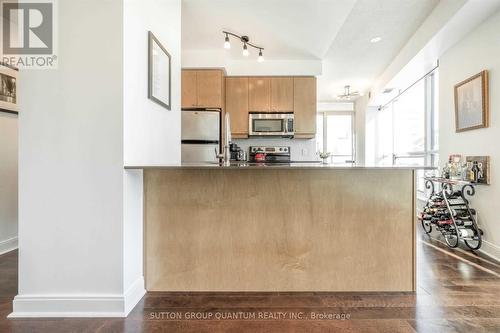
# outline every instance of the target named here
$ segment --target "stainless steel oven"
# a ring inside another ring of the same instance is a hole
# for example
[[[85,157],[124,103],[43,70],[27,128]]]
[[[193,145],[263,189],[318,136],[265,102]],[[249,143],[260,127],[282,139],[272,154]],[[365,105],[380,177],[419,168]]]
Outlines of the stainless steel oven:
[[[293,137],[294,133],[294,117],[293,113],[249,113],[249,136],[270,136]]]

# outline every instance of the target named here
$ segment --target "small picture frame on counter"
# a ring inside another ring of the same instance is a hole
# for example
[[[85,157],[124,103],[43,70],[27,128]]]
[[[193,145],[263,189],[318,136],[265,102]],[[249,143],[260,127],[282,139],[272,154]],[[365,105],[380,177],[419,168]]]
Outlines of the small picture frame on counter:
[[[171,57],[169,53],[161,43],[154,35],[151,31],[148,31],[148,98],[167,109],[167,110],[171,110]]]
[[[16,114],[19,112],[17,91],[18,83],[18,69],[7,65],[0,62],[0,112],[3,112]]]

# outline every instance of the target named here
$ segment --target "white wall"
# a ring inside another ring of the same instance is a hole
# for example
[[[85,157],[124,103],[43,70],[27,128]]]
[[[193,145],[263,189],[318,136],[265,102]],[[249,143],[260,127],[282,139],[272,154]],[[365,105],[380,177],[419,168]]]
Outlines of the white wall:
[[[123,73],[122,50],[123,7],[121,1],[83,0],[59,0],[59,67],[55,70],[21,70],[19,89],[20,100],[19,133],[19,292],[14,301],[14,315],[53,315],[96,311],[121,312],[118,296],[123,294],[122,270],[123,192]]]
[[[180,113],[181,94],[180,89],[181,59],[181,0],[124,0],[124,60],[123,64],[124,78],[123,84],[124,98],[124,162],[126,166],[156,165],[180,163],[180,142],[181,138]],[[143,181],[141,170],[129,170],[124,173],[124,291],[135,290],[144,286],[143,277]],[[151,30],[171,55],[171,111],[147,99],[148,79],[147,73],[148,59],[148,43],[147,34]]]
[[[124,94],[124,155],[125,165],[158,165],[175,163],[180,161],[180,102],[181,97],[180,88],[181,42],[180,28],[181,24],[181,8],[180,0],[124,0],[124,80],[123,84]],[[171,77],[171,112],[147,98],[148,80],[147,72],[148,60],[147,46],[148,47],[147,31],[152,31],[170,54],[172,70]]]
[[[20,199],[19,220],[20,263],[19,268],[19,293],[13,302],[14,310],[12,317],[41,316],[125,316],[144,294],[142,263],[142,171],[124,169],[124,164],[149,165],[180,162],[180,0],[135,0],[113,1],[91,0],[60,0],[59,5],[59,69],[22,71],[20,81],[21,110],[20,119],[19,195]],[[172,111],[166,110],[147,100],[147,30],[152,30],[172,55]]]
[[[0,254],[8,252],[18,247],[18,115],[0,112]],[[12,40],[17,40],[17,15],[13,15],[12,21],[8,22],[11,26],[11,36]]]
[[[365,158],[365,143],[366,121],[366,112],[369,101],[368,94],[357,99],[354,104],[355,112],[355,121],[356,135],[355,139],[356,159],[356,163],[359,164],[364,165],[366,161]]]
[[[4,113],[0,112],[0,254],[4,253],[17,248],[18,220],[18,116],[13,114]]]
[[[377,152],[378,146],[377,127],[378,111],[378,107],[367,106],[364,112],[365,124],[365,128],[364,132],[365,136],[364,143],[364,157],[366,165],[377,165],[378,160],[377,158],[378,154]]]
[[[440,126],[440,150],[441,160],[445,160],[447,155],[454,153],[459,153],[465,155],[491,155],[491,172],[492,186],[478,186],[476,195],[472,200],[472,205],[478,210],[480,227],[484,230],[484,238],[483,251],[500,259],[500,225],[498,215],[498,208],[495,203],[500,202],[500,151],[496,143],[500,141],[500,116],[498,112],[500,108],[500,41],[498,33],[500,29],[500,11],[499,11],[441,56],[440,61],[439,106],[440,114],[439,122]],[[455,134],[454,95],[453,85],[485,69],[490,71],[490,128],[480,129]]]

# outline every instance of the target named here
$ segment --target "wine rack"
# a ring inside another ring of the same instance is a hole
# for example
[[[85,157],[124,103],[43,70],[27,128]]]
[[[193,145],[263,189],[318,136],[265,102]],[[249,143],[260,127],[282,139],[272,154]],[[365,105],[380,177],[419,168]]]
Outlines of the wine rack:
[[[470,203],[467,197],[471,197],[475,195],[475,183],[459,180],[452,180],[444,178],[434,177],[425,177],[425,184],[426,188],[431,191],[430,195],[423,210],[418,216],[424,230],[428,234],[430,234],[434,226],[443,236],[447,245],[452,248],[457,247],[460,240],[464,241],[467,247],[472,250],[476,250],[480,248],[482,244],[482,237],[483,233],[477,224],[477,215],[475,209],[470,207]]]

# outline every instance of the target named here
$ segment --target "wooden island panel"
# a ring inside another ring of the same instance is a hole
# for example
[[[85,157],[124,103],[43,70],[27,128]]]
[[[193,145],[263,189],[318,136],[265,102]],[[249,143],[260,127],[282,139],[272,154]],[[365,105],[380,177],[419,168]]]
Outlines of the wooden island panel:
[[[404,169],[317,169],[275,170],[251,168],[241,170],[227,169],[180,169],[145,169],[144,174],[145,198],[145,266],[146,288],[150,291],[415,291],[415,268],[414,171]]]

